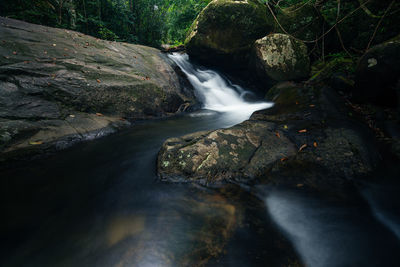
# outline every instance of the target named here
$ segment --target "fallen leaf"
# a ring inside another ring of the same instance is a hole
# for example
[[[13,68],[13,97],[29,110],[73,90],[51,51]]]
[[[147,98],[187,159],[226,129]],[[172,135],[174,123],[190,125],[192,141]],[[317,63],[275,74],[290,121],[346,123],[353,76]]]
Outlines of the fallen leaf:
[[[280,137],[280,136],[279,132],[275,132],[275,134],[279,139]]]
[[[56,76],[56,74],[51,74],[51,76],[54,80]]]
[[[317,142],[314,142],[313,145],[315,147],[319,146],[318,145]]]
[[[96,113],[97,116],[105,116],[101,113]]]
[[[281,157],[280,161],[283,162],[289,159],[286,157],[282,158]]]
[[[97,82],[100,83],[101,83],[101,80],[100,79],[96,79]]]
[[[303,187],[305,185],[303,184],[297,184],[297,187]]]
[[[284,129],[288,129],[288,126],[286,125],[284,125]]]
[[[70,116],[68,117],[75,118],[75,115],[71,114],[72,115],[68,115]]]
[[[314,108],[315,106],[316,105],[313,104],[309,105],[311,108]]]
[[[68,51],[69,49],[68,48],[64,48],[64,51]]]
[[[45,51],[44,50],[44,54],[47,54],[49,52]]]
[[[302,129],[302,130],[297,131],[300,133],[306,133],[308,131],[306,129]]]
[[[11,57],[5,56],[4,57],[4,58],[9,59]]]
[[[17,52],[15,51],[11,52],[14,54],[12,55],[17,55]]]
[[[295,104],[298,105],[299,103],[300,102],[296,101]]]
[[[300,152],[306,148],[307,146],[307,144],[303,144],[299,149],[298,152]]]
[[[32,145],[39,145],[43,144],[43,141],[30,141],[29,144]]]
[[[55,61],[58,59],[54,57],[53,56],[52,60]]]
[[[53,47],[56,47],[56,44],[53,44]]]
[[[84,44],[87,46],[89,46],[89,43],[87,42]]]

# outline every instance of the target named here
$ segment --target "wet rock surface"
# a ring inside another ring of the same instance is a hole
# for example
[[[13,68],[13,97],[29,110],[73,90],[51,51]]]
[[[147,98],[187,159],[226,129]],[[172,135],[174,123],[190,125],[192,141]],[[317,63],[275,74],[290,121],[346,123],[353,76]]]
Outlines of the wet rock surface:
[[[159,153],[158,162],[159,175],[162,180],[174,182],[192,181],[210,184],[214,184],[222,181],[251,183],[255,182],[307,188],[329,192],[338,195],[352,188],[352,180],[370,175],[381,160],[376,149],[374,136],[368,127],[354,118],[337,94],[330,87],[319,87],[308,84],[299,84],[283,82],[270,89],[266,97],[275,102],[275,106],[267,110],[256,112],[249,120],[231,128],[209,132],[197,133],[179,138],[168,139]]]
[[[0,18],[0,35],[2,36],[0,50],[0,142],[1,160],[8,158],[10,152],[28,148],[32,150],[53,147],[64,147],[60,143],[72,143],[78,140],[90,139],[104,135],[130,124],[124,119],[132,120],[153,118],[173,114],[191,103],[194,98],[191,92],[181,88],[178,77],[159,50],[143,46],[101,40],[72,31],[41,26],[5,18]]]

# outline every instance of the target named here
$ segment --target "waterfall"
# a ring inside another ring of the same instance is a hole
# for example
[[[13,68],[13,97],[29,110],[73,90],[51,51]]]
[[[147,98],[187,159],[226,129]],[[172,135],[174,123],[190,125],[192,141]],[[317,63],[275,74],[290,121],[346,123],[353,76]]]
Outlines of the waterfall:
[[[226,112],[237,113],[245,117],[249,118],[254,111],[270,108],[274,104],[267,102],[257,102],[253,103],[245,100],[244,96],[250,92],[245,90],[239,86],[232,84],[216,72],[212,70],[201,70],[194,67],[190,62],[187,54],[174,53],[168,56],[182,69],[182,71],[186,74],[188,79],[193,86],[195,90],[196,95],[203,104],[203,108],[206,109],[221,112]]]

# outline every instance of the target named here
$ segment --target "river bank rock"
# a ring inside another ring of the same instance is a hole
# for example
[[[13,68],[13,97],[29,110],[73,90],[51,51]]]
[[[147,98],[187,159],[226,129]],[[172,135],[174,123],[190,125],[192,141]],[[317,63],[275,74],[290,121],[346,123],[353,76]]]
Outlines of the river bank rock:
[[[289,36],[284,34],[271,34],[255,41],[254,50],[255,66],[257,71],[260,76],[267,76],[272,79],[278,81],[297,80],[303,78],[308,77],[310,69],[310,60],[307,52],[307,48],[304,43]]]
[[[284,82],[277,85],[269,91],[266,98],[275,102],[275,106],[269,109],[257,112],[247,121],[228,129],[197,133],[179,138],[167,139],[158,156],[158,170],[161,180],[173,182],[197,182],[209,184],[217,184],[225,181],[251,183],[255,182],[281,184],[297,187],[308,187],[319,190],[338,193],[351,187],[351,180],[369,175],[380,161],[374,145],[374,136],[366,125],[354,119],[335,91],[328,87],[316,87],[288,82]]]
[[[71,140],[83,140],[105,135],[129,124],[126,120],[148,119],[173,114],[185,105],[189,105],[194,98],[192,94],[181,87],[177,75],[159,50],[144,46],[104,41],[73,31],[42,26],[0,17],[0,145],[1,159],[7,158],[10,152],[25,149],[42,151],[42,148],[61,147],[58,142],[67,143]]]
[[[222,65],[232,68],[244,68],[248,65],[243,64],[255,40],[263,36],[272,29],[272,23],[269,22],[266,11],[266,7],[256,0],[247,0],[243,1],[235,0],[212,0],[201,12],[194,22],[185,42],[187,53],[192,57],[202,62],[215,65]]]

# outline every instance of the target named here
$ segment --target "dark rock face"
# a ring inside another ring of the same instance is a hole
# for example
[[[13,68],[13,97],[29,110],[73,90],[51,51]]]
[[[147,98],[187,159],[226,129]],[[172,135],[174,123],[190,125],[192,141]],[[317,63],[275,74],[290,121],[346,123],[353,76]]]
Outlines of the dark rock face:
[[[355,97],[361,100],[365,100],[382,105],[393,106],[399,105],[396,94],[399,94],[398,89],[396,93],[396,87],[400,79],[400,37],[395,38],[395,39],[373,47],[360,59],[356,72],[356,80]]]
[[[230,68],[237,69],[245,68],[248,65],[243,65],[246,61],[249,51],[255,40],[264,36],[272,29],[272,23],[269,22],[266,11],[266,7],[257,1],[253,0],[240,1],[236,0],[214,0],[201,12],[192,25],[191,30],[185,42],[187,53],[191,56],[202,62],[217,65],[223,65]]]
[[[341,105],[335,92],[331,89],[326,87],[318,89],[308,86],[285,82],[277,85],[269,91],[267,98],[275,102],[275,106],[270,109],[254,113],[250,120],[231,128],[209,132],[197,133],[179,138],[168,139],[164,144],[159,154],[158,161],[158,169],[161,179],[174,182],[191,181],[213,184],[224,181],[232,181],[249,182],[256,178],[262,181],[293,186],[305,186],[319,190],[338,193],[351,187],[349,180],[369,175],[379,161],[373,144],[374,137],[366,126],[355,121],[348,114],[346,107]]]
[[[92,139],[130,124],[121,117],[131,120],[165,116],[179,111],[181,107],[189,105],[194,98],[191,93],[182,89],[178,78],[173,69],[165,60],[165,56],[158,50],[150,47],[105,41],[71,31],[46,27],[0,17],[0,33],[1,37],[0,56],[0,142],[1,159],[7,158],[10,152],[25,148],[32,150],[39,148],[58,146],[57,141],[67,142],[71,139],[76,140]]]

